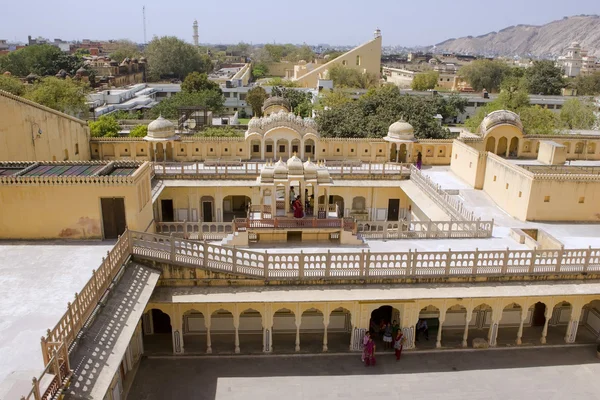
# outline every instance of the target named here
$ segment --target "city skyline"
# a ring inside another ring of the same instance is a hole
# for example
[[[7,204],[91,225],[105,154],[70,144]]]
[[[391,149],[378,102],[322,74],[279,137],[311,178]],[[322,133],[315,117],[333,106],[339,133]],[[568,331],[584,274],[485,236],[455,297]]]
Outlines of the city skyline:
[[[51,39],[58,38],[69,41],[87,39],[97,40],[128,39],[141,44],[144,40],[142,6],[146,6],[147,42],[155,36],[175,36],[192,43],[192,25],[195,18],[199,22],[199,43],[224,44],[245,43],[288,43],[317,45],[324,42],[333,46],[357,45],[370,39],[376,27],[382,30],[384,46],[397,46],[412,47],[433,45],[451,38],[481,35],[515,25],[542,25],[564,17],[598,12],[592,0],[581,0],[565,4],[554,0],[543,2],[535,0],[526,3],[513,0],[491,5],[471,0],[464,1],[461,8],[437,0],[425,9],[436,12],[422,17],[423,7],[419,4],[404,4],[396,11],[396,4],[389,0],[382,1],[377,9],[355,11],[364,4],[350,0],[341,5],[335,2],[325,4],[311,0],[292,10],[272,9],[269,3],[260,0],[253,3],[251,9],[239,1],[233,1],[225,8],[216,3],[205,4],[203,9],[196,9],[188,1],[176,0],[168,10],[155,0],[121,4],[120,14],[108,9],[94,9],[95,16],[74,20],[69,17],[73,14],[57,13],[55,7],[40,0],[32,0],[31,6],[26,10],[12,2],[5,7],[6,15],[14,16],[9,20],[4,20],[0,27],[0,39],[26,42],[28,35]],[[80,3],[66,0],[66,9],[81,8]],[[90,18],[94,18],[96,24],[90,24]],[[53,22],[47,23],[49,15]]]

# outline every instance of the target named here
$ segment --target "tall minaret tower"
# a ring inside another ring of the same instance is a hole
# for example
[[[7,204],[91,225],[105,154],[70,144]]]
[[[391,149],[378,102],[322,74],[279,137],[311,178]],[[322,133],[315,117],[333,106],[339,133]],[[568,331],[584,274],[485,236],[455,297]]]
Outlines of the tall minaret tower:
[[[198,46],[199,44],[198,28],[198,24],[197,20],[194,20],[193,27],[193,41],[195,46]]]

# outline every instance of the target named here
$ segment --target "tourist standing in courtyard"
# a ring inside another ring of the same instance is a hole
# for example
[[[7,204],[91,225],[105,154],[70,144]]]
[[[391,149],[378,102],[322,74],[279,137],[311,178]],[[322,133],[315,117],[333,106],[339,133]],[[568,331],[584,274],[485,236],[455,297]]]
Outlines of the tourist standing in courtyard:
[[[367,345],[371,337],[370,335],[370,331],[367,330],[364,335],[362,343],[362,352],[361,361],[365,363]]]
[[[303,208],[300,197],[299,195],[294,202],[293,205],[294,217],[297,218],[303,218],[304,214]]]
[[[403,348],[404,340],[403,332],[400,330],[398,330],[395,337],[394,346],[396,361],[400,360],[401,354]]]
[[[416,166],[418,170],[421,170],[422,164],[422,153],[420,152],[418,152],[417,157]]]
[[[375,358],[375,351],[376,347],[374,342],[372,338],[369,338],[369,339],[366,346],[365,347],[365,366],[375,365],[376,361]]]
[[[388,322],[385,327],[384,330],[383,339],[384,345],[384,349],[391,349],[392,347],[392,342],[393,338],[392,333],[392,327],[390,323]]]
[[[425,337],[426,340],[429,340],[428,329],[428,325],[426,320],[424,319],[420,319],[417,324],[416,329],[416,341],[418,341],[419,333],[423,333]]]

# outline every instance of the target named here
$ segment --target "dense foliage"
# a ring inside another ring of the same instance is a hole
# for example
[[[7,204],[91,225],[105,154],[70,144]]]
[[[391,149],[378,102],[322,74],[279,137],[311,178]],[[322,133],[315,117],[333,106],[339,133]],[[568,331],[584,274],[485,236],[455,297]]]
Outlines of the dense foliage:
[[[364,73],[357,70],[340,65],[333,65],[329,70],[329,79],[333,80],[334,86],[337,88],[345,88],[366,89],[377,86],[379,83],[377,76],[367,72]]]
[[[370,89],[367,94],[355,101],[339,102],[339,106],[334,106],[320,111],[316,118],[321,136],[326,137],[345,137],[350,138],[383,137],[387,134],[389,126],[400,119],[404,119],[414,127],[415,136],[419,138],[444,138],[449,136],[449,131],[438,124],[434,118],[435,114],[442,113],[448,116],[452,104],[463,109],[466,104],[461,100],[452,99],[453,104],[441,96],[433,96],[429,97],[421,96],[402,95],[395,85],[385,85],[377,88]],[[458,108],[453,112],[454,116],[460,112]]]
[[[120,130],[120,127],[116,119],[111,115],[104,115],[99,117],[96,121],[92,121],[88,122],[90,131],[92,137],[117,137]]]
[[[262,117],[262,107],[265,100],[269,97],[265,89],[259,86],[257,86],[248,91],[246,98],[246,102],[251,106],[252,110],[254,116],[258,117]]]
[[[206,90],[211,90],[216,91],[220,93],[222,92],[218,83],[209,80],[207,73],[192,72],[186,76],[181,86],[182,91],[190,93],[196,92],[200,92]]]
[[[254,63],[252,66],[252,71],[251,71],[253,79],[256,80],[264,78],[268,76],[269,71],[268,64],[263,62],[259,62],[261,63]]]
[[[577,95],[600,95],[600,71],[590,75],[580,75],[572,81],[572,85],[577,91]]]
[[[180,92],[163,100],[149,111],[151,118],[156,118],[160,115],[167,119],[178,119],[178,108],[182,107],[199,106],[206,107],[208,111],[213,111],[213,113],[218,114],[222,112],[225,99],[224,98],[221,93],[213,90],[206,90],[198,92]]]
[[[35,102],[59,111],[67,113],[71,115],[83,117],[87,114],[87,108],[85,94],[88,89],[87,85],[82,84],[69,78],[61,79],[54,77],[46,77],[38,81],[28,88],[25,94],[25,97]]]
[[[429,71],[421,73],[415,75],[411,84],[411,88],[416,91],[424,91],[434,89],[437,85],[439,78],[439,73],[436,71]]]
[[[17,78],[10,76],[0,75],[0,90],[3,90],[18,96],[22,96],[25,92],[25,85]]]
[[[0,73],[8,71],[14,76],[24,77],[32,73],[41,77],[48,76],[55,76],[62,68],[73,77],[76,71],[83,65],[82,57],[78,55],[65,54],[57,47],[48,44],[40,45],[28,46],[4,55],[0,55]]]
[[[110,53],[109,57],[114,60],[120,63],[126,58],[132,59],[141,57],[141,54],[138,48],[137,44],[129,40],[123,40],[116,41],[116,47],[114,51]]]
[[[530,67],[526,69],[525,76],[528,92],[532,94],[547,95],[561,95],[561,89],[565,87],[565,82],[562,69],[556,66],[554,62],[550,60],[535,60]]]
[[[148,63],[149,73],[149,78],[153,80],[157,80],[161,78],[174,78],[183,79],[189,74],[193,72],[202,72],[207,73],[212,71],[213,66],[209,57],[205,54],[200,54],[198,48],[175,37],[171,36],[165,36],[161,37],[155,37],[148,45],[145,51]]]
[[[464,77],[475,91],[481,91],[485,89],[489,92],[494,92],[498,91],[503,80],[507,74],[509,74],[510,67],[504,62],[500,60],[493,60],[484,59],[480,60],[476,60],[467,65],[463,66],[459,71],[461,76]]]
[[[302,117],[309,117],[312,112],[312,95],[310,92],[298,90],[296,89],[276,86],[272,88],[271,95],[285,98],[290,102],[291,110],[293,113]]]
[[[129,136],[132,137],[143,137],[147,136],[148,129],[148,125],[136,125],[135,127],[131,129]]]
[[[193,136],[210,137],[244,137],[244,131],[235,129],[228,125],[220,127],[214,126],[208,127],[197,133]]]

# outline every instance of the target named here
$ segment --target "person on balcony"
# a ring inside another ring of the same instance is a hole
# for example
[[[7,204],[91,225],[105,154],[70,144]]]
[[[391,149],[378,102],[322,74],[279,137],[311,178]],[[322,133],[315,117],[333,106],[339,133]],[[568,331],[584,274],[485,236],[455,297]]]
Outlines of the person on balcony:
[[[419,170],[421,170],[422,164],[422,153],[420,152],[419,151],[417,155],[416,168]]]
[[[294,187],[292,186],[290,186],[289,196],[290,202],[290,204],[293,208],[293,205],[297,197],[295,193]]]
[[[297,196],[296,199],[293,204],[294,217],[297,218],[303,218],[304,216],[304,208],[303,208],[300,196]]]

